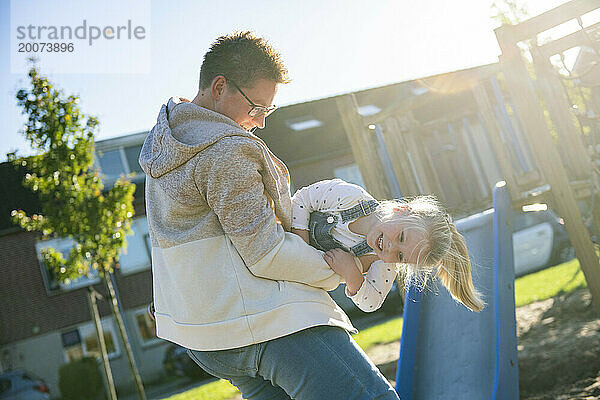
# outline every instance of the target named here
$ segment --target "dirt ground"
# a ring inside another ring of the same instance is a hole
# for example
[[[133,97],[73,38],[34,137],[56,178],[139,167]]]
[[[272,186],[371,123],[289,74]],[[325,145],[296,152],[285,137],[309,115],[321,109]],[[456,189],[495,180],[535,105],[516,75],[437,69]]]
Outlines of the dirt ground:
[[[534,303],[517,309],[518,361],[521,399],[540,400],[600,399],[600,319],[592,309],[590,293],[584,289],[550,299]],[[385,345],[377,346],[366,352],[390,381],[395,380],[396,361],[399,351],[399,341]]]
[[[600,399],[600,319],[593,309],[589,292],[583,289],[543,301],[537,302],[517,309],[517,325],[519,360],[519,372],[521,399],[536,400]]]

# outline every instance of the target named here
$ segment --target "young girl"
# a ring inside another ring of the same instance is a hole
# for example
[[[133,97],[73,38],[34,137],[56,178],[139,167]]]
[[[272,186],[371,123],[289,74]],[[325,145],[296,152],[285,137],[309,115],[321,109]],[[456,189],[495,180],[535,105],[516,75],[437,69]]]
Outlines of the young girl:
[[[474,287],[471,276],[469,257],[464,238],[452,223],[450,217],[433,196],[420,196],[407,200],[378,202],[362,188],[339,179],[318,182],[298,190],[292,199],[293,209],[292,232],[299,235],[307,242],[325,252],[324,258],[333,270],[346,280],[346,293],[362,311],[372,312],[381,306],[401,268],[407,276],[426,277],[437,269],[437,275],[454,299],[473,311],[482,311],[484,304],[481,295]]]

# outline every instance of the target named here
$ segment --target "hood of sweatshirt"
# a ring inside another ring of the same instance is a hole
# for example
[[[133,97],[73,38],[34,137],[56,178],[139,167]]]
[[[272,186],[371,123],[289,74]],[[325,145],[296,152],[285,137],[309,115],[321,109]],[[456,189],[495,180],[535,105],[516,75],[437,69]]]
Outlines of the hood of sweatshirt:
[[[157,118],[157,122],[146,138],[139,157],[139,163],[146,174],[154,179],[159,178],[187,162],[198,153],[226,136],[244,136],[261,141],[258,137],[247,131],[231,119],[221,114],[173,96],[166,105],[163,104]]]

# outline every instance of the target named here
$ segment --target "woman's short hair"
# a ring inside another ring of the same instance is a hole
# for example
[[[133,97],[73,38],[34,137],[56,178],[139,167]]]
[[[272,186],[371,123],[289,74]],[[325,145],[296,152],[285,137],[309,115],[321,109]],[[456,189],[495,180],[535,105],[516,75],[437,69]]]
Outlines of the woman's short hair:
[[[210,86],[214,78],[221,75],[234,81],[240,87],[252,87],[257,80],[263,79],[279,83],[289,83],[288,74],[280,55],[265,39],[257,37],[250,31],[240,31],[232,34],[218,37],[212,44],[209,50],[205,55],[200,71],[199,89],[205,89]]]

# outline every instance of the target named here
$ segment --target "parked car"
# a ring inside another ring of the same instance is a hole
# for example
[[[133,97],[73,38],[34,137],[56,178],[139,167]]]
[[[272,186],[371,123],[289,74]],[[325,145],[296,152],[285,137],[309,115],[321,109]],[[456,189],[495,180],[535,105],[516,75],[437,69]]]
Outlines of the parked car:
[[[163,362],[163,365],[167,373],[174,376],[185,376],[194,379],[203,379],[212,378],[213,376],[206,372],[191,359],[187,353],[187,349],[175,344],[170,344],[167,348]]]
[[[564,222],[553,211],[549,210],[522,212],[515,215],[513,227],[513,247],[515,275],[520,276],[571,260],[574,256],[574,251],[567,233],[564,227]]]
[[[0,374],[0,400],[50,400],[50,393],[49,388],[44,381],[23,370],[14,370]]]

